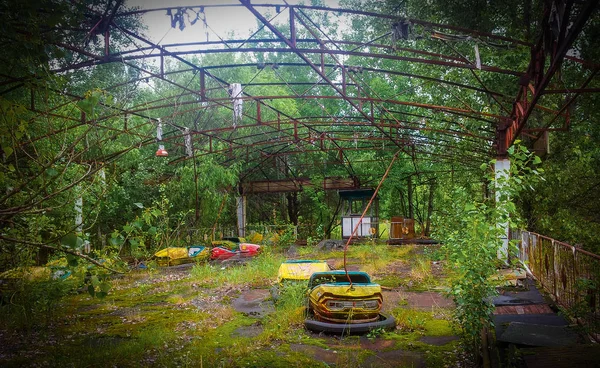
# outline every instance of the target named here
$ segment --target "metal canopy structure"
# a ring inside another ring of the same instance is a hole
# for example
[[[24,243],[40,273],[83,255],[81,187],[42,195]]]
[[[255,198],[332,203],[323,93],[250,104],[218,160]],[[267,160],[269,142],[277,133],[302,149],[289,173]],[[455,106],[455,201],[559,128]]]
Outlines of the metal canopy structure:
[[[537,42],[531,43],[501,34],[484,33],[455,26],[358,10],[304,5],[257,4],[247,0],[227,5],[174,6],[148,10],[122,11],[123,1],[118,0],[102,13],[89,10],[90,29],[79,29],[81,42],[54,44],[71,55],[71,59],[55,61],[53,73],[79,80],[114,66],[128,75],[121,81],[101,87],[107,93],[123,98],[101,99],[93,117],[81,110],[79,117],[65,107],[87,98],[74,84],[47,92],[61,97],[60,102],[49,106],[48,97],[31,94],[30,110],[39,116],[70,120],[69,127],[32,138],[32,142],[66,130],[88,125],[136,138],[138,146],[157,144],[155,133],[159,121],[164,127],[163,139],[173,164],[208,155],[217,157],[217,163],[242,165],[244,179],[258,176],[270,164],[293,176],[288,160],[298,155],[313,157],[295,165],[333,164],[343,168],[353,178],[354,152],[372,152],[371,161],[401,151],[401,159],[416,161],[446,161],[474,167],[494,157],[505,156],[510,145],[521,136],[535,142],[547,131],[567,130],[572,120],[571,108],[579,97],[598,92],[597,62],[578,58],[572,47],[596,11],[597,0],[578,1],[564,0],[546,1]],[[173,28],[193,27],[197,20],[206,22],[205,9],[221,8],[223,13],[240,6],[258,21],[259,29],[247,39],[216,39],[174,44],[158,44],[126,25],[125,19],[158,11]],[[6,94],[28,87],[32,82],[26,78],[2,74],[1,93]],[[332,25],[343,21],[360,21],[369,29],[336,31]],[[106,162],[120,155],[121,151],[95,155],[90,160]],[[104,47],[96,47],[90,38],[100,39]],[[507,60],[513,60],[514,67],[506,69]],[[130,98],[135,94],[155,98]],[[239,83],[239,95],[232,95]],[[570,77],[557,76],[561,70]]]

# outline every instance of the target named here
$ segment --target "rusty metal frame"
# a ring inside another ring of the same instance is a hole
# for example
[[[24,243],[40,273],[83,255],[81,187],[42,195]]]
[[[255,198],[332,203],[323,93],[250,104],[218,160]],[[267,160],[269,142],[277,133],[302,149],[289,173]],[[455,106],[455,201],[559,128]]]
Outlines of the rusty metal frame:
[[[597,6],[599,0],[588,0],[584,4],[576,19],[572,21],[571,27],[567,28],[570,22],[573,0],[555,0],[550,2],[545,2],[542,35],[537,43],[532,49],[530,62],[527,73],[520,80],[521,87],[515,101],[510,117],[504,121],[502,128],[498,130],[498,156],[505,156],[509,148],[523,130],[534,108],[543,94],[546,88],[560,67],[572,45]],[[564,11],[559,13],[561,27],[558,35],[553,37],[549,19],[553,6]],[[546,53],[550,53],[550,60],[549,65],[546,69]],[[547,49],[549,39],[552,43],[551,50]],[[555,115],[553,122],[566,107]],[[575,99],[573,98],[569,104]]]
[[[120,1],[112,8],[107,8],[91,31],[104,35],[104,47],[101,53],[90,52],[83,46],[61,43],[56,45],[82,56],[75,64],[56,68],[55,73],[68,73],[98,65],[117,62],[139,70],[141,77],[108,87],[114,89],[150,78],[156,78],[177,88],[180,92],[175,96],[155,100],[127,108],[104,106],[110,111],[94,120],[94,124],[122,115],[137,116],[145,121],[137,127],[149,126],[159,118],[167,119],[175,130],[165,133],[165,140],[181,146],[182,126],[174,120],[196,112],[195,123],[207,112],[230,108],[230,98],[218,96],[232,82],[219,78],[219,70],[231,68],[258,68],[258,64],[197,65],[183,57],[188,55],[270,51],[295,54],[302,62],[282,62],[276,67],[309,68],[317,80],[311,83],[289,80],[261,83],[241,81],[245,92],[242,98],[252,109],[243,115],[253,123],[235,127],[197,128],[192,131],[198,157],[206,154],[225,153],[224,164],[238,158],[255,167],[272,155],[289,155],[313,150],[311,140],[326,137],[335,147],[318,146],[316,150],[328,154],[338,150],[338,162],[347,165],[352,175],[351,159],[344,153],[359,149],[347,143],[358,138],[347,135],[358,130],[374,129],[378,134],[371,136],[358,136],[362,150],[379,149],[375,146],[382,143],[399,148],[414,161],[417,153],[424,158],[445,155],[430,150],[422,140],[437,142],[438,148],[448,150],[447,158],[469,159],[453,149],[456,138],[471,145],[471,159],[482,160],[485,156],[504,155],[508,147],[521,132],[542,134],[546,130],[568,129],[569,119],[568,109],[580,94],[598,92],[598,88],[588,88],[600,66],[565,54],[586,23],[598,0],[589,0],[581,7],[571,28],[566,26],[576,8],[571,0],[550,0],[546,5],[546,13],[553,2],[562,5],[562,27],[549,50],[542,38],[535,44],[496,35],[478,32],[450,25],[437,24],[414,19],[408,21],[432,30],[452,31],[496,41],[522,49],[531,47],[531,60],[527,73],[485,65],[479,69],[450,44],[451,54],[444,54],[416,48],[400,47],[380,41],[390,33],[362,42],[332,39],[305,11],[335,12],[396,21],[395,16],[357,10],[297,5],[254,4],[247,0],[240,0],[240,4],[214,5],[214,7],[244,6],[274,34],[274,38],[253,38],[256,33],[246,40],[226,40],[158,45],[136,33],[117,25],[114,19],[130,15],[181,8],[175,7],[118,13]],[[371,73],[417,79],[439,85],[456,100],[456,104],[437,105],[415,99],[404,100],[373,95],[365,81],[349,71],[358,70]],[[388,70],[358,65],[345,65],[338,60],[339,55],[422,64],[432,68],[454,68],[468,71],[475,81],[469,84],[398,70]],[[342,116],[333,116],[324,110],[324,116],[291,116],[276,108],[272,102],[281,99],[293,99],[307,106],[322,106],[320,100],[342,101],[349,107]],[[567,59],[579,63],[593,72],[578,89],[546,89],[562,62]],[[514,100],[508,95],[490,89],[480,77],[480,73],[498,73],[506,78],[513,78],[517,88],[517,77],[521,77],[519,90],[509,117],[500,113],[504,102]],[[289,10],[289,37],[280,31],[256,9],[277,7]],[[496,100],[499,112],[484,112],[474,108],[459,95],[464,89]],[[111,32],[120,32],[134,43],[138,41],[145,44],[134,49],[110,52]],[[545,94],[563,94],[569,96],[569,100],[556,111],[540,105],[540,98]],[[32,81],[0,74],[0,86],[6,87],[0,94],[9,94]],[[254,95],[250,93],[253,86],[286,86],[295,94],[285,95]],[[74,122],[70,129],[89,123],[84,116],[80,119],[37,109],[32,93],[30,110],[36,115],[61,117]],[[534,108],[552,117],[544,127],[525,126]],[[145,139],[144,144],[152,144],[152,135],[107,126],[97,125],[103,128]],[[165,70],[164,62],[167,57],[180,61],[186,68],[175,71]],[[445,123],[445,128],[429,128],[418,119],[433,119]],[[160,71],[140,65],[139,60],[159,59]],[[83,98],[73,94],[54,91],[67,97],[66,105]],[[173,108],[175,103],[177,107],[169,117],[156,115],[160,109]],[[310,92],[315,86],[327,87],[334,95]],[[186,73],[193,73],[186,83],[175,82],[170,76],[187,77]],[[298,27],[302,27],[311,37],[297,38]],[[562,128],[550,128],[560,117],[566,120]],[[200,89],[188,88],[193,78],[199,78]],[[230,147],[225,150],[213,150],[215,141]],[[542,32],[547,37],[549,27],[546,14]],[[546,53],[551,53],[550,67],[544,67]],[[376,52],[365,52],[358,49],[366,45]],[[306,86],[305,90],[296,92],[295,87]],[[171,162],[176,163],[189,158],[184,157]],[[277,121],[265,116],[277,115]],[[213,45],[226,47],[211,50]],[[345,127],[332,130],[333,125]],[[237,156],[230,154],[245,151]],[[326,57],[335,63],[326,62]]]

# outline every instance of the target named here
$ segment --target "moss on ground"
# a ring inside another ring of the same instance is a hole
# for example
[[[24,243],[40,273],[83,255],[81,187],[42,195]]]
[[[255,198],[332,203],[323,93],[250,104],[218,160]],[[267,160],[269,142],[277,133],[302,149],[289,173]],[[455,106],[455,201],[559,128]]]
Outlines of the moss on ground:
[[[71,294],[57,301],[59,307],[54,310],[50,319],[36,319],[30,330],[40,332],[26,334],[19,345],[14,344],[14,353],[0,361],[1,366],[84,366],[95,367],[114,366],[127,367],[131,366],[284,367],[309,367],[328,366],[310,353],[291,349],[293,343],[335,353],[335,364],[339,367],[352,367],[376,352],[361,347],[361,338],[353,336],[338,338],[310,333],[303,328],[305,291],[301,288],[289,292],[265,318],[254,318],[235,311],[231,303],[244,290],[255,288],[267,289],[274,283],[279,265],[286,258],[281,254],[267,253],[244,264],[226,266],[215,264],[198,264],[186,271],[177,270],[172,272],[161,270],[135,271],[112,282],[112,290],[104,300],[94,299],[85,293]],[[429,367],[443,367],[457,348],[457,342],[436,346],[419,341],[424,336],[448,336],[453,334],[447,311],[421,311],[408,308],[406,300],[399,300],[392,312],[396,318],[398,327],[395,331],[370,336],[373,340],[393,342],[383,350],[400,349],[422,353]],[[426,286],[428,290],[436,286],[425,259],[412,246],[394,247],[368,244],[349,247],[348,257],[364,269],[370,269],[374,280],[389,288],[401,288],[411,283]],[[343,258],[342,251],[322,252],[305,248],[300,250],[302,257],[316,259]],[[258,332],[252,337],[234,334],[239,327],[255,326]],[[5,335],[21,333],[8,323],[0,323],[0,331]],[[422,261],[415,262],[417,255]]]

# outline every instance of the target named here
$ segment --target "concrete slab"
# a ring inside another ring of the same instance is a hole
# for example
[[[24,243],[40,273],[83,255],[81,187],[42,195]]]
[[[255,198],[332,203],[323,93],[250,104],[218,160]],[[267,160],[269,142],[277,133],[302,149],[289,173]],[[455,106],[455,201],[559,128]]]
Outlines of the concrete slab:
[[[259,289],[245,290],[237,299],[235,299],[232,304],[233,308],[237,311],[253,317],[261,318],[274,311],[273,301],[269,300],[271,297],[269,290]]]
[[[440,292],[432,292],[428,291],[422,292],[401,291],[394,297],[405,301],[403,307],[410,308],[429,310],[433,307],[442,308],[452,308],[455,306],[452,300]],[[389,296],[393,299],[393,292],[389,292],[383,291],[384,299]]]
[[[500,295],[494,298],[493,297],[492,303],[496,306],[522,305],[529,304],[535,304],[532,300],[521,298],[519,294],[519,296]]]
[[[539,325],[560,326],[567,326],[568,322],[561,316],[554,314],[530,314],[528,315],[495,315],[493,319],[496,331],[496,336],[497,338],[504,333],[510,322],[517,322],[533,324]]]
[[[509,291],[505,291],[501,294],[504,296],[507,297],[520,298],[518,299],[528,300],[536,304],[547,303],[542,293],[536,288],[535,281],[527,278],[524,282],[526,286],[525,290]]]
[[[546,347],[565,346],[575,345],[578,340],[578,335],[565,326],[558,326],[534,324],[518,322],[511,322],[503,333],[498,337],[497,341],[522,345]]]
[[[574,367],[583,368],[600,368],[600,346],[596,344],[592,345],[581,345],[565,347],[554,347],[528,348],[520,349],[522,353],[524,362],[526,368],[544,368],[548,367],[559,368],[570,368]]]
[[[395,345],[395,340],[388,340],[379,338],[371,339],[365,336],[360,336],[360,348],[375,351],[382,351],[390,349]]]
[[[335,365],[339,363],[344,357],[340,357],[337,350],[325,349],[317,346],[300,344],[290,344],[290,350],[298,352],[303,353],[311,357],[316,360],[320,361],[328,365]]]
[[[555,313],[548,305],[544,304],[525,304],[527,305],[500,306],[496,306],[493,315],[513,315],[536,314],[553,314]]]
[[[422,354],[417,352],[398,350],[391,351],[381,352],[375,355],[367,357],[360,366],[366,368],[390,368],[401,367],[424,368],[426,367],[425,360]]]

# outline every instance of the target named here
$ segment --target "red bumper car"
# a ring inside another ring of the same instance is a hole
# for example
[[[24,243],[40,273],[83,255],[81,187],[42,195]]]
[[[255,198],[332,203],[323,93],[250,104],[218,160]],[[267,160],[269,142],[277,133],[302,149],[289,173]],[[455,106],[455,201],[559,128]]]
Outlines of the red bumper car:
[[[248,243],[241,243],[230,249],[226,248],[222,246],[218,246],[211,249],[211,260],[221,260],[219,261],[228,260],[234,258],[246,258],[253,257],[260,253],[261,249],[259,245]]]

